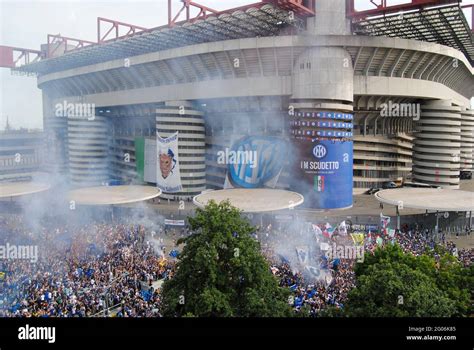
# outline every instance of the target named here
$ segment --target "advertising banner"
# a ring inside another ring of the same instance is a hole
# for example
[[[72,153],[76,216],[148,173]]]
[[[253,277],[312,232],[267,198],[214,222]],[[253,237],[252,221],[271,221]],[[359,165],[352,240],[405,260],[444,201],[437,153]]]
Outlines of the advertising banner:
[[[353,202],[352,194],[353,186],[353,141],[335,139],[331,140],[320,140],[297,139],[293,142],[299,153],[297,159],[294,159],[294,173],[296,181],[293,180],[292,189],[304,195],[306,204],[315,209],[334,209],[351,207]]]
[[[274,188],[277,184],[280,175],[283,168],[287,162],[288,146],[286,141],[278,137],[256,136],[242,138],[233,144],[231,148],[226,150],[219,154],[218,162],[227,165],[227,174],[224,188]]]
[[[183,220],[179,220],[165,219],[165,225],[170,226],[185,226],[185,221]]]
[[[178,151],[178,131],[175,134],[167,138],[162,138],[157,134],[157,174],[156,181],[159,188],[166,193],[174,193],[182,191],[182,186],[180,174]]]

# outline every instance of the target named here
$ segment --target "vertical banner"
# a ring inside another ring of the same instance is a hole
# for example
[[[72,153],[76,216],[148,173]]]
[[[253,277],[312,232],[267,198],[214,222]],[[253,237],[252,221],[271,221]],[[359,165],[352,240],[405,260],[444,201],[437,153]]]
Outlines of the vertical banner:
[[[136,138],[135,139],[135,152],[136,166],[136,170],[138,178],[140,181],[144,181],[145,165],[145,141],[144,137],[138,137]]]
[[[157,185],[164,193],[176,193],[182,191],[182,186],[180,174],[178,151],[178,131],[175,134],[167,138],[161,138],[157,132]]]

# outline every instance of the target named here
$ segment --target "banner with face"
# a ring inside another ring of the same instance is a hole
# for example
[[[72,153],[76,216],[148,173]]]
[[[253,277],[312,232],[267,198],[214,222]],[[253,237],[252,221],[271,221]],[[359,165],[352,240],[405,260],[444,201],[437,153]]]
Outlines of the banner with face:
[[[167,138],[162,138],[157,134],[157,185],[164,193],[176,193],[182,191],[182,186],[180,172],[178,150],[178,131],[175,134]]]

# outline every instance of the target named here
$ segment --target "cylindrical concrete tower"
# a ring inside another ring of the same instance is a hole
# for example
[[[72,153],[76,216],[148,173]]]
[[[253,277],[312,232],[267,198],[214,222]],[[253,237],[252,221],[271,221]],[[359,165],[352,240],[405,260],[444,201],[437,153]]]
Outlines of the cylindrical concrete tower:
[[[68,165],[68,151],[67,128],[67,117],[63,115],[57,115],[55,106],[52,103],[48,93],[46,91],[42,93],[43,101],[43,124],[45,139],[45,147],[44,170],[48,173],[61,176],[67,173]]]
[[[307,27],[308,33],[318,35],[351,35],[351,21],[346,16],[347,9],[345,0],[317,0],[315,3],[315,8],[316,16],[308,18]]]
[[[192,103],[184,101],[168,101],[164,106],[156,110],[156,130],[160,137],[165,138],[170,136],[178,132],[179,161],[181,180],[183,187],[183,191],[179,193],[163,193],[162,198],[175,198],[173,197],[185,198],[192,197],[201,193],[206,187],[205,138],[205,124],[202,112],[196,109]]]
[[[352,108],[353,96],[353,74],[352,61],[348,52],[341,48],[319,47],[306,50],[296,61],[293,74],[293,92],[290,109],[291,122],[291,134],[293,138],[294,153],[294,181],[289,187],[305,195],[305,206],[317,209],[334,209],[352,207],[353,177],[353,122]]]
[[[68,142],[69,158],[70,180],[73,186],[83,187],[104,185],[109,180],[108,167],[108,159],[109,145],[107,119],[99,116],[88,117],[70,117],[68,119]]]
[[[465,170],[468,171],[472,170],[473,166],[474,136],[474,110],[466,110],[461,112],[461,170]]]
[[[452,106],[450,101],[446,100],[429,102],[423,105],[414,147],[413,177],[415,181],[440,186],[444,188],[459,189],[461,145],[461,107]]]

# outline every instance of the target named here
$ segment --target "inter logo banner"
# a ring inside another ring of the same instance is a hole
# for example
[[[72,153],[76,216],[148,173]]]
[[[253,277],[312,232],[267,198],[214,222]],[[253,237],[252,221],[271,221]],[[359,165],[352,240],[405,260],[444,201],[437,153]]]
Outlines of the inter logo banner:
[[[164,193],[176,193],[182,191],[182,186],[180,174],[178,151],[178,131],[175,134],[167,138],[161,138],[157,132],[157,185]]]
[[[277,137],[257,136],[250,136],[241,139],[234,143],[228,152],[220,154],[225,162],[217,162],[227,165],[227,176],[225,181],[224,188],[275,188],[279,180],[280,175],[287,161],[288,153],[288,147],[285,140]]]

